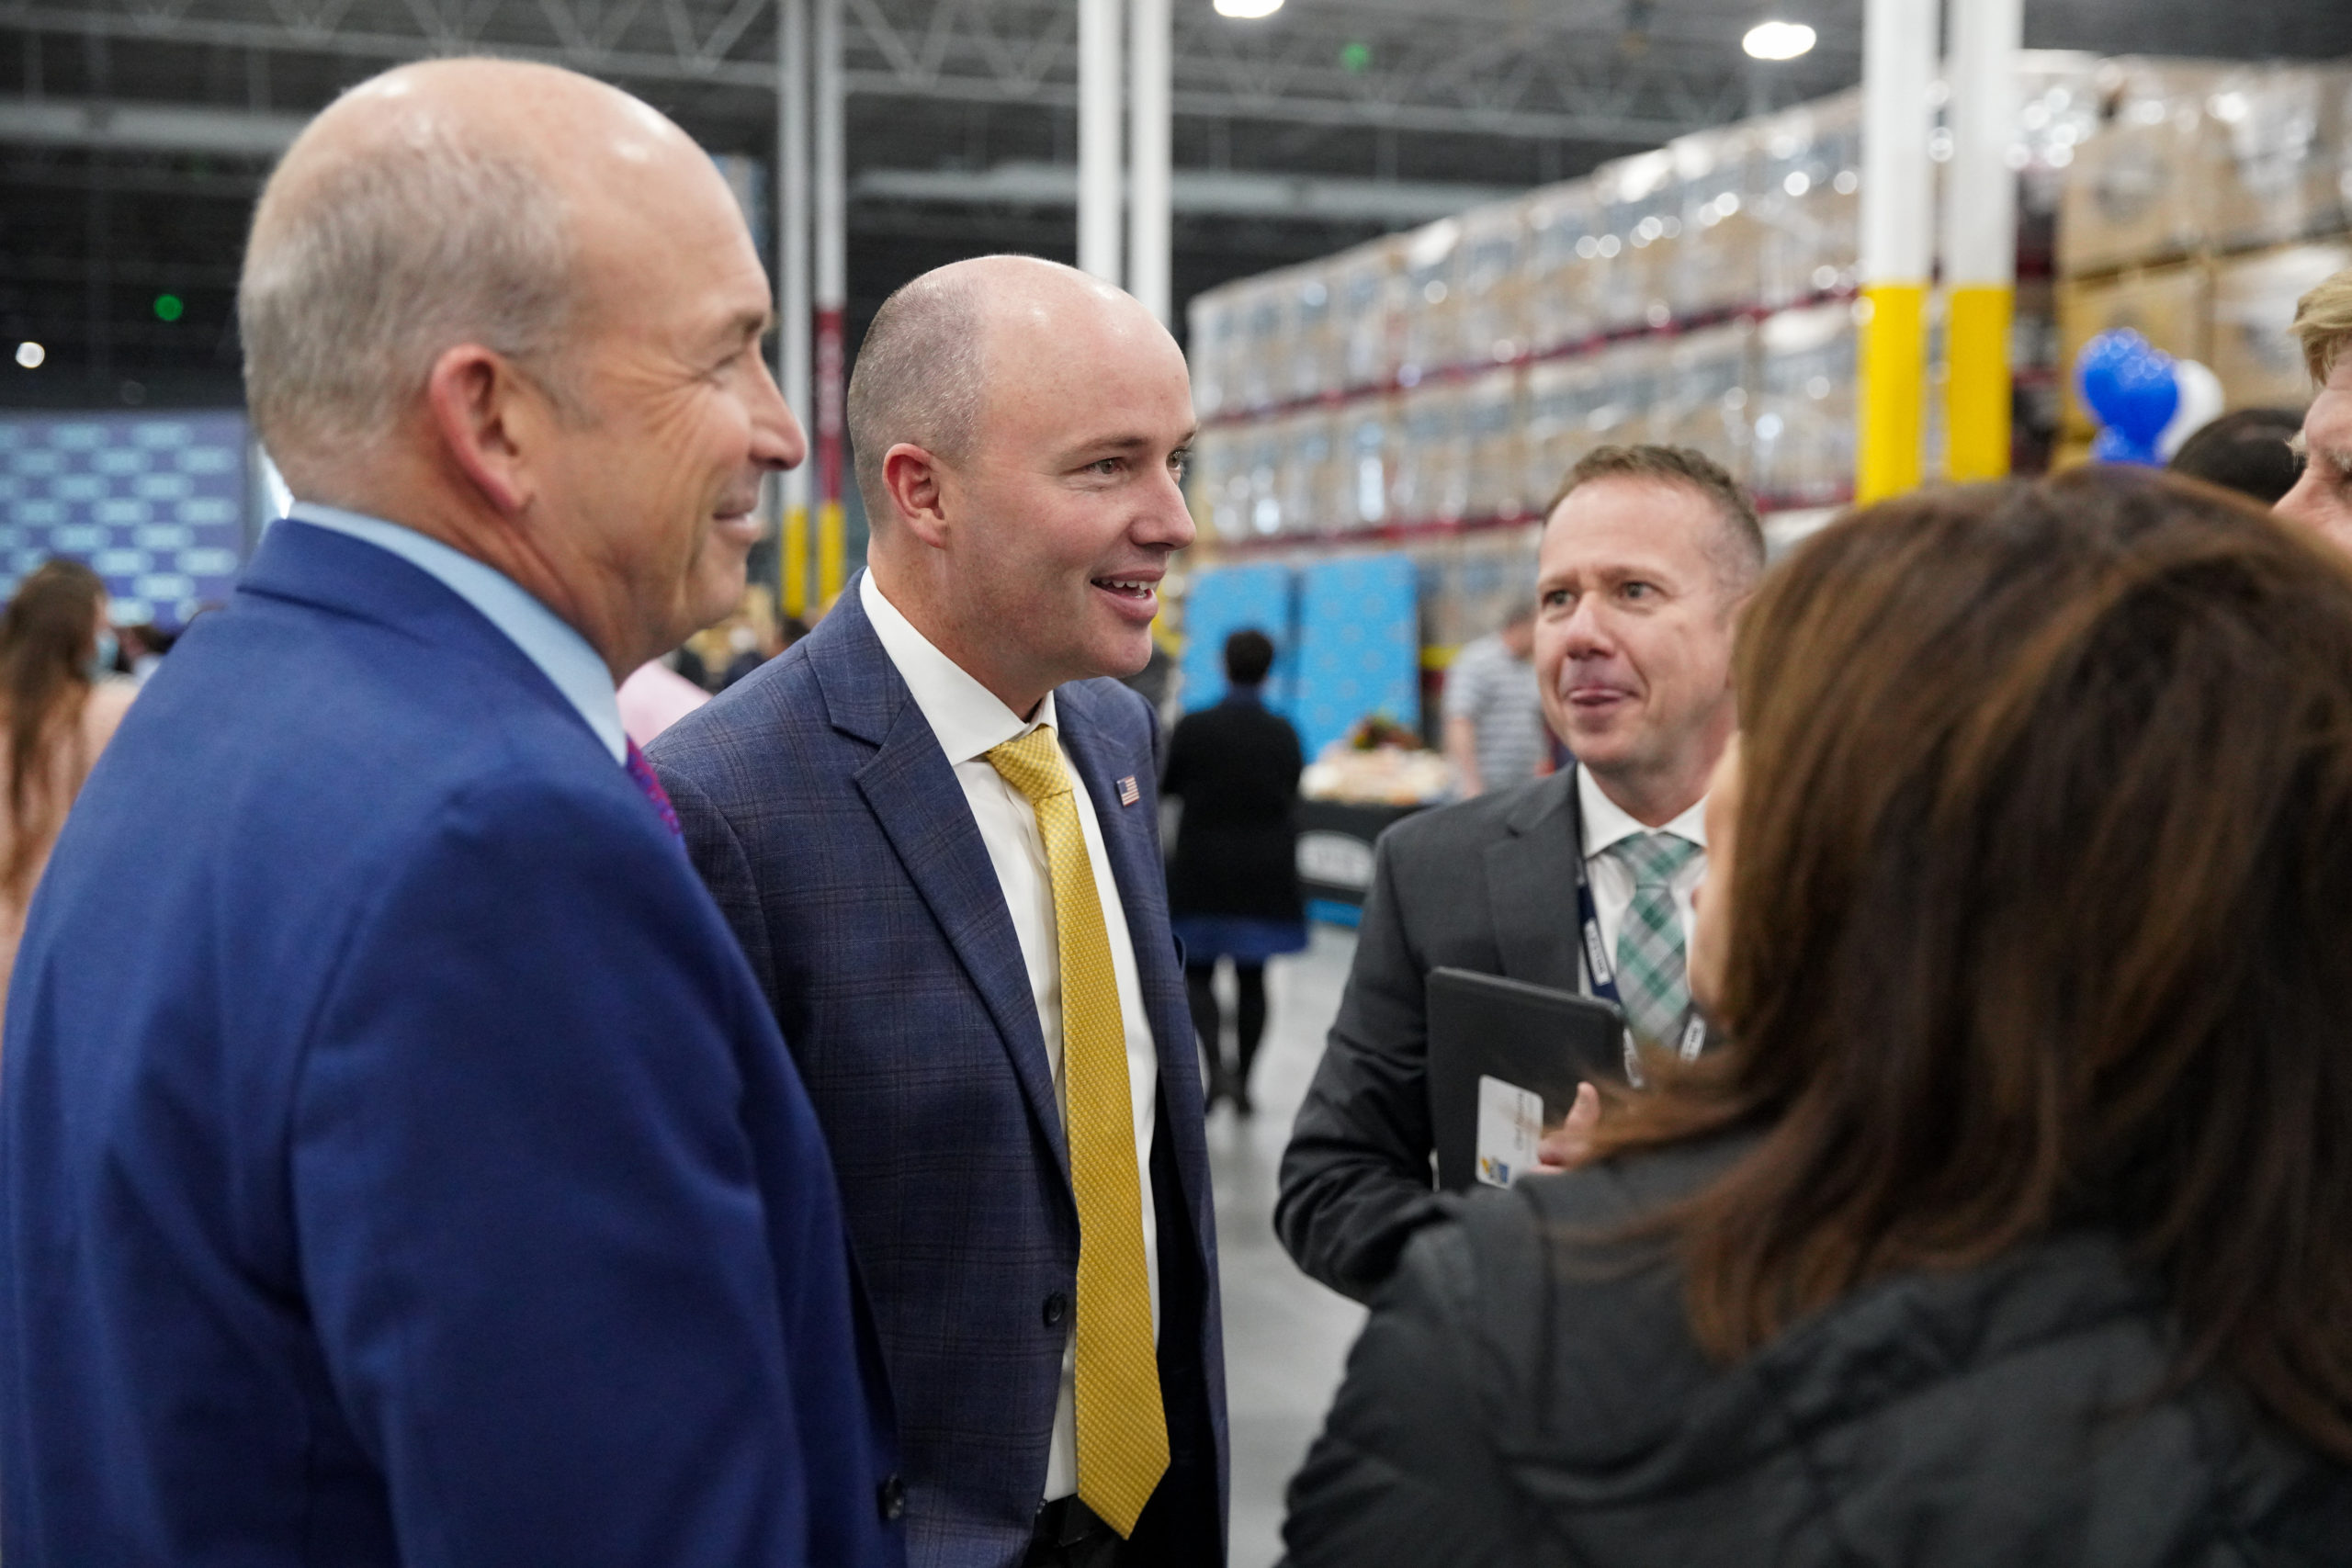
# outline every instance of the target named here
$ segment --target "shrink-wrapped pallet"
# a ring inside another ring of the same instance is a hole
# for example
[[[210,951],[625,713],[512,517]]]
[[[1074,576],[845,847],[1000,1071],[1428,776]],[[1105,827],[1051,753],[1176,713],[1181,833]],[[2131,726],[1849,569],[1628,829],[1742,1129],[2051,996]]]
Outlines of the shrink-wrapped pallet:
[[[1533,603],[1539,525],[1532,521],[1523,526],[1468,535],[1416,556],[1423,559],[1422,637],[1427,645],[1452,650],[1497,630],[1516,608]]]
[[[1744,480],[1748,469],[1752,431],[1751,411],[1756,328],[1749,321],[1736,321],[1678,337],[1669,344],[1651,425],[1657,442],[1699,450]]]
[[[1469,466],[1461,389],[1452,382],[1432,382],[1407,390],[1396,400],[1402,436],[1392,480],[1391,507],[1395,522],[1407,525],[1455,522],[1466,514]]]
[[[1861,163],[1860,105],[1859,93],[1846,93],[1773,116],[1758,125],[1756,220],[1760,230],[1759,291],[1765,306],[1778,308],[1855,288],[1859,277]]]
[[[1187,308],[1189,372],[1195,415],[1203,421],[1215,420],[1238,408],[1238,400],[1229,392],[1234,333],[1238,327],[1233,304],[1238,290],[1233,285],[1203,292],[1192,300]]]
[[[1850,497],[1855,465],[1857,341],[1854,305],[1836,302],[1771,315],[1758,328],[1758,355],[1748,480],[1760,504],[1768,508],[1835,505]]]
[[[2146,265],[2188,254],[2211,243],[2222,191],[2235,179],[2223,123],[2211,113],[2208,102],[2230,73],[2211,64],[2131,57],[2100,62],[2092,77],[2100,106],[2098,127],[2063,167],[2055,254],[2061,273],[2078,276]]]
[[[1672,344],[1668,338],[1639,337],[1610,344],[1595,356],[1600,373],[1600,400],[1587,418],[1586,447],[1606,444],[1626,445],[1654,442],[1659,439],[1659,407],[1668,370]]]
[[[1339,526],[1345,529],[1363,529],[1385,525],[1395,519],[1391,498],[1401,449],[1401,434],[1394,398],[1385,396],[1357,400],[1342,406],[1333,418],[1333,439],[1340,503]]]
[[[1590,273],[1593,282],[1596,326],[1605,333],[1664,326],[1672,319],[1667,289],[1670,246],[1659,243],[1680,235],[1680,203],[1672,154],[1664,148],[1606,164],[1595,172],[1594,186],[1601,205],[1602,224]]]
[[[1343,465],[1338,461],[1331,412],[1311,406],[1283,418],[1279,428],[1283,455],[1278,488],[1280,531],[1285,534],[1322,534],[1342,526],[1340,480]]]
[[[1284,303],[1290,320],[1286,336],[1289,370],[1281,386],[1282,401],[1297,402],[1315,399],[1340,386],[1340,348],[1335,331],[1329,262],[1316,262],[1283,273]]]
[[[2344,212],[2337,154],[2343,144],[2345,99],[2352,73],[2339,69],[2269,65],[2233,70],[2207,96],[2206,107],[2221,143],[2227,175],[2216,191],[2209,237],[2217,248],[2233,250],[2289,242],[2337,228]]]
[[[1686,321],[1713,317],[1754,305],[1759,298],[1763,235],[1756,190],[1760,137],[1752,123],[1683,137],[1669,145],[1677,168],[1681,208],[1679,233],[1664,239],[1667,302],[1676,319]]]
[[[1457,265],[1463,226],[1461,220],[1449,217],[1404,235],[1397,376],[1407,386],[1455,362],[1460,353],[1462,301]]]
[[[1521,489],[1534,511],[1543,511],[1572,465],[1595,443],[1592,418],[1607,402],[1606,368],[1599,355],[1588,355],[1538,362],[1527,367],[1523,391],[1522,446],[1525,468]]]
[[[1337,343],[1341,390],[1388,386],[1394,379],[1398,367],[1403,245],[1395,236],[1349,250],[1335,259],[1329,285],[1333,333]]]
[[[1587,341],[1598,331],[1594,267],[1599,256],[1602,218],[1592,181],[1582,180],[1539,190],[1527,200],[1527,315],[1532,352],[1550,353]]]
[[[1465,512],[1472,518],[1513,517],[1529,512],[1536,502],[1527,495],[1521,371],[1502,366],[1467,380],[1462,391],[1462,419],[1465,435],[1468,465]]]
[[[1246,481],[1246,508],[1243,525],[1244,536],[1268,537],[1283,531],[1282,482],[1287,446],[1280,420],[1256,421],[1238,429],[1237,445],[1240,470]]]
[[[1233,374],[1240,409],[1250,412],[1265,411],[1284,400],[1289,378],[1289,300],[1282,274],[1254,278],[1242,287],[1238,304],[1239,324]]]
[[[2213,273],[2209,363],[2222,385],[2226,407],[2277,406],[2301,408],[2314,396],[2301,344],[2289,330],[2301,297],[2333,275],[2352,266],[2352,244],[2341,242],[2292,245],[2228,260],[2219,265]]]
[[[1464,367],[1510,361],[1526,351],[1530,337],[1528,316],[1529,270],[1528,203],[1518,201],[1476,209],[1463,216],[1456,272],[1461,303],[1459,341],[1453,358]]]
[[[2063,186],[2057,243],[2060,267],[2068,274],[2094,273],[2186,254],[2205,243],[2208,204],[2226,175],[2219,141],[2199,98],[2147,100],[2130,105],[2125,116],[2096,135],[2078,152]]]
[[[1239,490],[1233,488],[1238,470],[1237,433],[1232,427],[1204,427],[1195,438],[1186,478],[1186,490],[1191,513],[1201,540],[1214,543],[1239,538],[1246,529],[1247,479],[1241,475]]]

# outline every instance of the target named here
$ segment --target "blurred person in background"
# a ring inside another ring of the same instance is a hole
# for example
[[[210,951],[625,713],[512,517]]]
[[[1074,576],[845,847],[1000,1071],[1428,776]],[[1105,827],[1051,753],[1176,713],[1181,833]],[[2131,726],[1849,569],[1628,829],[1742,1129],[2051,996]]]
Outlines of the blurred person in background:
[[[1694,449],[1612,445],[1591,451],[1572,469],[1549,512],[1539,548],[1534,651],[1546,719],[1577,759],[1566,773],[1411,817],[1381,835],[1350,977],[1329,1041],[1282,1163],[1275,1224],[1285,1248],[1308,1275],[1359,1300],[1372,1299],[1412,1231],[1440,1213],[1432,1185],[1425,985],[1431,969],[1449,965],[1604,998],[1623,1004],[1634,1037],[1689,1055],[1702,1048],[1705,1026],[1690,1008],[1684,966],[1695,887],[1705,867],[1704,790],[1736,720],[1730,659],[1736,615],[1764,570],[1764,539],[1750,499],[1727,472]],[[1598,1107],[1588,1093],[1567,1126],[1548,1133],[1541,1156],[1558,1158]],[[1608,973],[1593,974],[1589,953],[1606,954]]]
[[[1161,792],[1184,803],[1168,882],[1171,928],[1184,948],[1186,982],[1193,1015],[1209,1066],[1208,1107],[1224,1099],[1244,1118],[1254,1113],[1248,1081],[1266,1022],[1265,964],[1272,956],[1302,951],[1307,944],[1303,896],[1296,867],[1296,801],[1303,760],[1299,737],[1287,720],[1267,710],[1260,695],[1276,654],[1271,639],[1254,628],[1234,632],[1223,649],[1228,692],[1221,702],[1180,719],[1170,739]],[[1214,979],[1219,960],[1230,962],[1236,983],[1235,1050],[1227,1055]]]
[[[796,639],[779,620],[774,594],[765,584],[748,585],[731,614],[719,622],[696,633],[676,651],[675,672],[716,694],[745,677]],[[796,618],[789,626],[801,626]]]
[[[1444,750],[1456,770],[1463,799],[1510,788],[1549,771],[1552,751],[1536,677],[1531,660],[1534,647],[1534,605],[1522,600],[1499,629],[1464,647],[1446,669],[1442,693]]]
[[[705,152],[642,100],[571,72],[513,62],[444,60],[393,70],[351,89],[302,130],[257,204],[237,301],[249,406],[296,503],[263,537],[227,608],[202,617],[139,699],[67,822],[27,926],[0,1073],[0,1522],[9,1568],[175,1564],[634,1568],[679,1563],[889,1568],[901,1561],[885,1391],[861,1325],[835,1182],[810,1104],[741,953],[681,849],[674,814],[619,723],[615,682],[738,601],[763,475],[800,461],[807,445],[760,356],[771,293],[740,210]]]
[[[2160,1563],[2340,1563],[2352,1531],[2352,1057],[2341,1048],[2352,967],[2352,570],[2248,506],[2142,470],[2099,467],[2044,482],[1909,497],[1840,520],[1777,570],[1746,614],[1737,664],[1743,731],[1709,795],[1713,863],[1690,975],[1728,1043],[1692,1065],[1658,1061],[1651,1091],[1623,1094],[1598,1127],[1599,1164],[1473,1200],[1418,1237],[1358,1344],[1326,1428],[1292,1486],[1286,1536],[1294,1567],[1587,1562],[1738,1568],[1756,1562],[2156,1568]]]
[[[24,578],[0,617],[0,712],[6,715],[7,783],[6,820],[0,823],[0,1005],[4,1003],[31,894],[49,859],[52,845],[97,756],[113,738],[138,688],[102,673],[108,660],[107,594],[101,578],[79,561],[50,559]]]
[[[175,636],[149,622],[117,626],[115,633],[119,646],[113,667],[119,673],[142,685],[161,668],[163,659],[175,641]]]
[[[656,658],[641,665],[620,683],[616,695],[621,722],[629,741],[642,749],[671,725],[712,700],[710,694]]]
[[[2170,471],[2204,480],[2247,497],[2267,507],[2274,505],[2295,487],[2303,468],[2294,445],[2304,416],[2292,409],[2255,408],[2236,411],[2215,419],[2190,434],[2166,465]]]
[[[2277,504],[2279,513],[2320,532],[2344,549],[2352,552],[2352,268],[2328,278],[2301,298],[2291,329],[2301,343],[2317,395],[2305,415],[2297,444],[2304,468],[2295,487]]]

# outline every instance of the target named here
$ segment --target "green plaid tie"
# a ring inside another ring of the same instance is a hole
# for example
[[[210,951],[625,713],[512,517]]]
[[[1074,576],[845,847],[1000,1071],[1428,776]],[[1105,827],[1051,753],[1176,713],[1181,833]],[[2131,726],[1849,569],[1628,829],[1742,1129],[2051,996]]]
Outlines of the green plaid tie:
[[[1675,1046],[1690,1004],[1686,967],[1686,943],[1671,889],[1672,878],[1700,852],[1699,846],[1669,833],[1634,834],[1608,849],[1630,872],[1634,883],[1634,892],[1621,921],[1616,944],[1616,982],[1630,1027],[1638,1040],[1653,1045]]]

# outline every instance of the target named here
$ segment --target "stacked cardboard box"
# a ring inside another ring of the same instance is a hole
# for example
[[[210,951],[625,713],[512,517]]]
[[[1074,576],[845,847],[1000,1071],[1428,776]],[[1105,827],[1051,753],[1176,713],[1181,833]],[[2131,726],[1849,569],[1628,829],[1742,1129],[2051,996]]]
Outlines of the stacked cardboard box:
[[[1577,179],[1203,295],[1191,307],[1195,400],[1205,424],[1192,485],[1203,535],[1213,541],[1322,541],[1486,526],[1509,536],[1541,510],[1573,461],[1602,442],[1659,440],[1702,449],[1752,486],[1767,509],[1835,506],[1850,495],[1855,447],[1861,138],[1860,94],[1846,93],[1620,159]],[[2018,141],[2029,212],[2054,213],[2055,264],[2020,280],[2016,336],[2022,394],[2057,402],[2064,437],[2081,449],[2092,432],[2066,371],[2089,336],[2122,325],[2217,370],[2231,404],[2301,402],[2309,393],[2286,325],[2301,293],[2352,260],[2352,70],[2039,54],[2022,62]],[[1456,594],[1464,555],[1428,541],[1424,594]],[[1433,620],[1430,635],[1481,621],[1485,612],[1467,599]]]
[[[2243,66],[2131,59],[2101,62],[2095,74],[2101,124],[2080,146],[2061,197],[2058,234],[2060,364],[2065,370],[2065,434],[2079,446],[2095,427],[2073,384],[2072,367],[2084,342],[2109,327],[2133,327],[2167,353],[2205,361],[2221,379],[2227,406],[2302,405],[2312,393],[2288,329],[2298,296],[2352,260],[2342,237],[2352,205],[2352,73],[2341,67]]]

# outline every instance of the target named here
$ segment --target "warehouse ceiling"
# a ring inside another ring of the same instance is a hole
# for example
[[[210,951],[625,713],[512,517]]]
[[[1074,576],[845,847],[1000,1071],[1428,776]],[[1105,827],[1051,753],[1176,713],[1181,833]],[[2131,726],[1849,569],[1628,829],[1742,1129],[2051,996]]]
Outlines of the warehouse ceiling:
[[[334,93],[390,63],[438,54],[487,51],[558,61],[629,86],[674,116],[714,151],[769,159],[775,147],[775,14],[773,0],[0,0],[0,337],[43,342],[50,358],[40,373],[0,376],[6,402],[228,401],[236,398],[232,288],[243,222],[274,150]],[[1503,191],[1566,176],[1677,134],[1835,90],[1858,80],[1860,0],[1298,0],[1265,21],[1227,20],[1203,0],[1175,0],[1176,296],[1350,243]],[[929,265],[988,249],[1072,253],[1076,0],[845,0],[853,333],[891,288]],[[2335,0],[2027,0],[2030,46],[2260,59],[2352,57],[2352,8]],[[1770,66],[1744,57],[1739,36],[1768,14],[1812,23],[1822,40],[1809,56]]]

